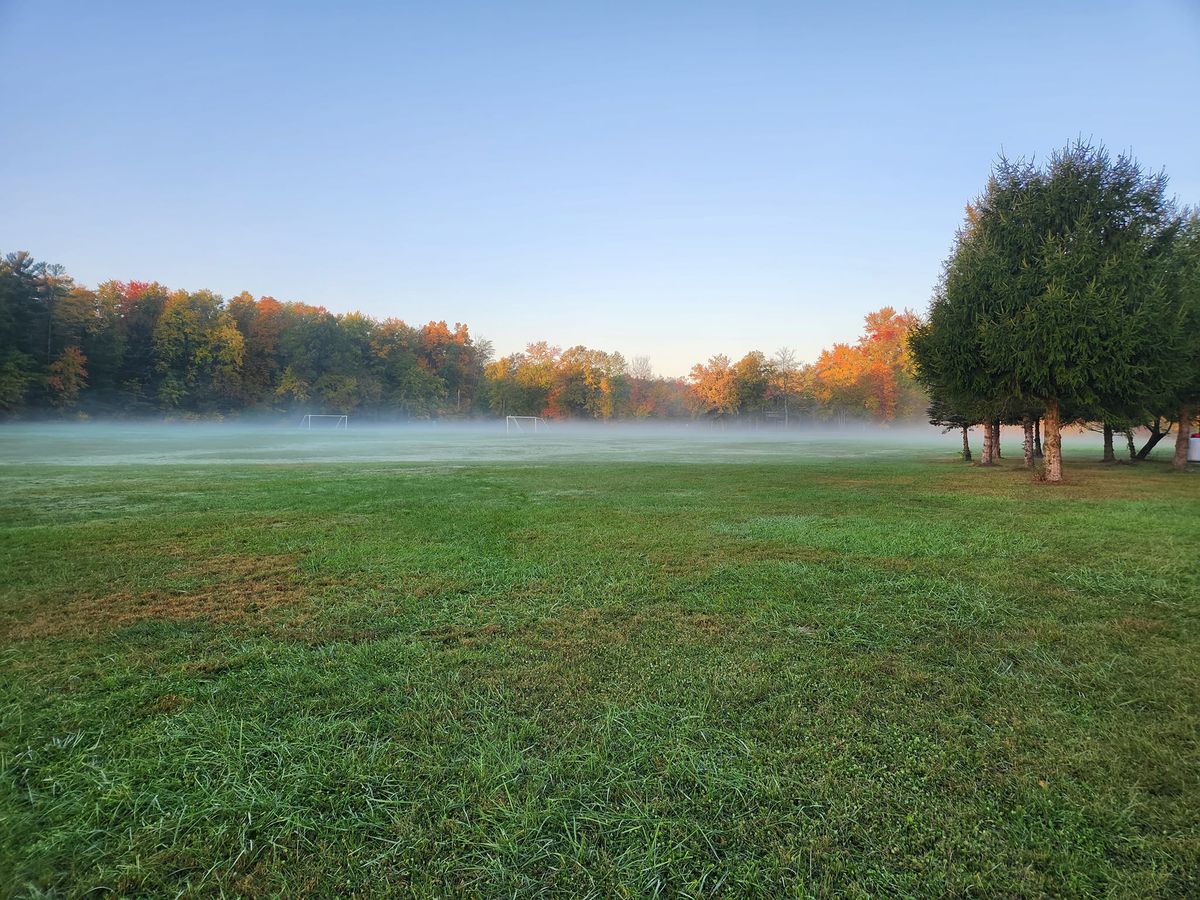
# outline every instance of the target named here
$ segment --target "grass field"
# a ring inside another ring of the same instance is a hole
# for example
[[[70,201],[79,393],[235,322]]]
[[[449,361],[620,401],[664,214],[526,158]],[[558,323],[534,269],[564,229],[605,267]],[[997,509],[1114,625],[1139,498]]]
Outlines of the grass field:
[[[1101,467],[1095,447],[1068,448],[1066,486],[1036,486],[1015,460],[989,471],[955,462],[952,441],[879,447],[842,443],[627,437],[502,444],[503,436],[348,437],[339,451],[329,435],[261,440],[237,434],[180,441],[163,433],[62,431],[0,433],[0,891],[13,895],[333,894],[531,896],[963,895],[1181,896],[1200,892],[1200,476],[1171,473],[1163,462]]]

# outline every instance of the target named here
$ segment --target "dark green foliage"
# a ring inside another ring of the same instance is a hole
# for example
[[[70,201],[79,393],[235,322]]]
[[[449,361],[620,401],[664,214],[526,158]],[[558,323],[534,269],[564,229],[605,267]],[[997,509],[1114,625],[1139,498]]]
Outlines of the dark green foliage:
[[[1171,262],[1179,218],[1165,194],[1165,176],[1147,174],[1130,157],[1111,158],[1104,149],[1077,143],[1053,155],[1045,167],[1001,159],[981,197],[971,207],[924,325],[914,336],[911,347],[921,379],[934,390],[965,397],[996,420],[1016,421],[1050,407],[1055,436],[1058,421],[1128,418],[1164,393],[1176,368],[1172,353],[1179,337],[1178,291],[1172,289]]]
[[[964,461],[970,462],[972,458],[968,435],[969,429],[980,422],[979,416],[971,412],[966,404],[957,404],[950,401],[943,395],[935,391],[931,395],[927,413],[930,424],[940,427],[945,431],[959,429],[962,433],[962,454]]]
[[[968,403],[961,401],[952,401],[943,394],[933,391],[931,395],[927,413],[930,424],[946,429],[959,428],[970,428],[978,424],[984,419],[980,411],[971,409]]]
[[[1179,308],[1175,339],[1171,344],[1170,367],[1167,387],[1162,393],[1162,398],[1153,411],[1171,419],[1183,406],[1200,407],[1200,213],[1194,210],[1185,218],[1179,237],[1173,248],[1173,289],[1177,292]]]
[[[397,320],[378,322],[357,314],[334,315],[321,308],[241,294],[228,302],[208,291],[171,291],[158,284],[106,282],[93,291],[75,286],[59,267],[39,263],[23,252],[0,257],[0,412],[57,411],[133,415],[204,415],[281,410],[333,411],[364,416],[419,418],[466,414],[482,406],[483,368],[491,354],[490,344],[473,339],[464,325],[449,329],[443,321],[415,328]],[[80,391],[55,373],[80,370],[80,359],[87,375]]]
[[[1015,399],[1057,400],[1064,408],[1080,412],[1124,406],[1154,392],[1164,373],[1159,344],[1172,318],[1161,265],[1174,229],[1173,211],[1165,198],[1165,178],[1145,175],[1130,158],[1112,159],[1102,150],[1078,144],[1054,155],[1044,170],[1002,159],[974,210],[974,222],[961,233],[959,246],[947,267],[944,288],[930,315],[932,327],[945,330],[949,341],[961,336],[958,352],[944,354],[934,368],[967,393],[1000,404]]]

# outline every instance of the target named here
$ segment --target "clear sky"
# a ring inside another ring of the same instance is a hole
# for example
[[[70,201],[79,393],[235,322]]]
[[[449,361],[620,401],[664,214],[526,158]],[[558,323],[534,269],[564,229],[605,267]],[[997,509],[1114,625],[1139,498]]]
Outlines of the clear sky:
[[[679,375],[710,354],[792,346],[809,361],[830,342],[854,338],[867,311],[886,304],[924,309],[966,202],[979,191],[997,154],[1042,156],[1076,136],[1091,137],[1167,172],[1181,201],[1200,201],[1200,0],[1145,2],[803,2],[277,3],[78,2],[0,0],[0,168],[0,250],[26,249],[92,285],[108,278],[158,280],[175,287],[261,294],[411,321],[463,320],[507,354],[538,338],[650,356],[657,371]]]

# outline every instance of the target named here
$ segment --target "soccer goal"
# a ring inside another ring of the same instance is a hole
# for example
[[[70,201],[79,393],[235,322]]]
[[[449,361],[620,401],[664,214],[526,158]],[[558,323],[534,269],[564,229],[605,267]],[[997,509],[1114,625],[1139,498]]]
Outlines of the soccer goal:
[[[548,426],[546,422],[543,418],[535,416],[514,416],[510,415],[506,417],[506,433],[518,432],[516,433],[532,432],[536,433],[547,430]]]
[[[305,414],[302,419],[300,425],[302,429],[312,430],[315,423],[318,428],[327,428],[348,430],[348,415],[320,414]]]

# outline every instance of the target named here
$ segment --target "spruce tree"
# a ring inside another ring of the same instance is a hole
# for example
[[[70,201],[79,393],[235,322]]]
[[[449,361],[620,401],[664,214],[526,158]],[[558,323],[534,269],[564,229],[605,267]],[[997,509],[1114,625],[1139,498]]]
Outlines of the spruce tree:
[[[1174,286],[1179,302],[1179,313],[1176,323],[1176,340],[1171,358],[1173,375],[1171,388],[1167,393],[1174,402],[1174,412],[1178,421],[1173,465],[1177,469],[1186,470],[1188,442],[1200,413],[1200,213],[1193,210],[1184,223],[1173,250],[1174,268]]]
[[[959,234],[925,325],[913,336],[912,351],[923,380],[971,398],[996,419],[1043,407],[1045,481],[1061,482],[1061,426],[1086,410],[1133,410],[1166,384],[1173,369],[1162,333],[1176,314],[1165,266],[1177,226],[1177,217],[1165,194],[1165,176],[1148,174],[1129,156],[1110,157],[1103,148],[1077,142],[1054,154],[1046,167],[1001,159]]]

